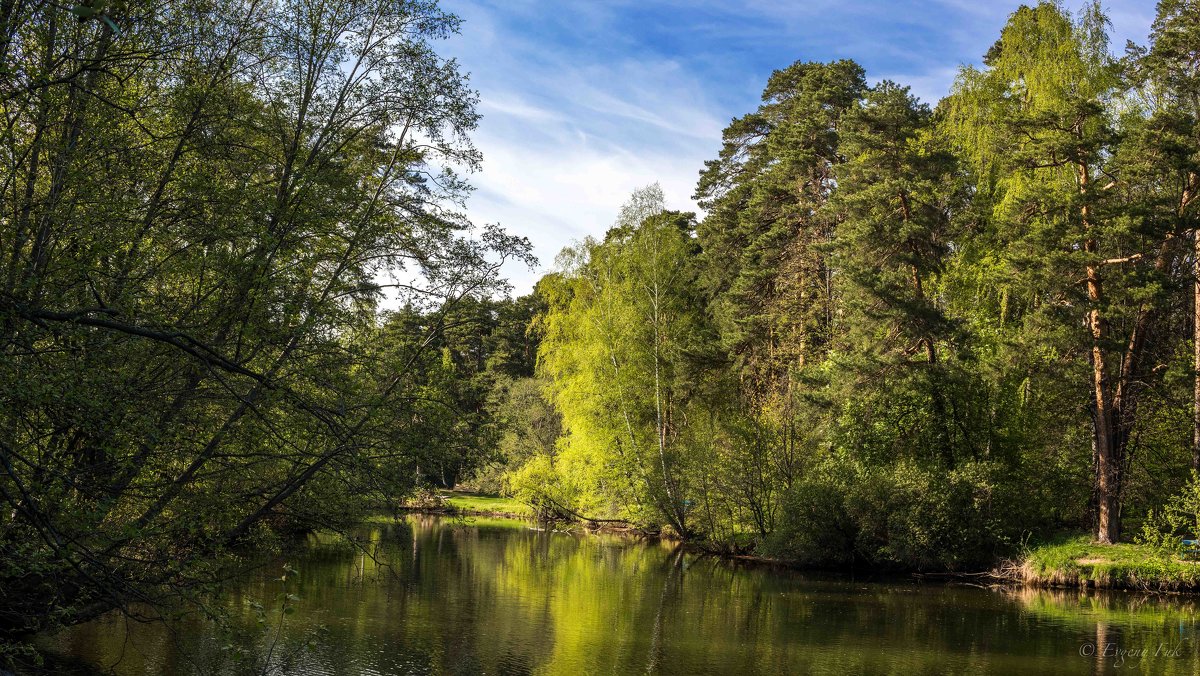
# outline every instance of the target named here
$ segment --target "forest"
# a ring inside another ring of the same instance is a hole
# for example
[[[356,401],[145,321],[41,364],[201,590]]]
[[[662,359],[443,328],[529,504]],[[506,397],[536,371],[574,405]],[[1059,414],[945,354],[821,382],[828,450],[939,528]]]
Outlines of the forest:
[[[201,605],[251,552],[278,550],[297,532],[344,529],[430,489],[464,487],[525,502],[543,518],[622,525],[724,554],[748,554],[817,567],[955,571],[984,569],[1036,539],[1087,532],[1099,543],[1180,541],[1200,522],[1200,4],[1161,0],[1148,43],[1113,48],[1099,2],[1073,14],[1052,1],[1019,8],[936,106],[919,101],[902,82],[876,82],[854,61],[797,62],[769,74],[759,107],[730,122],[694,188],[701,214],[674,209],[656,184],[632,193],[607,233],[566,248],[530,294],[513,298],[501,266],[534,263],[525,237],[465,217],[479,99],[456,62],[439,56],[434,43],[460,30],[460,20],[430,0],[203,0],[193,3],[90,0],[73,6],[15,0],[0,6],[0,644],[118,611]]]
[[[705,216],[669,210],[655,185],[634,194],[603,239],[588,239],[561,254],[557,272],[541,279],[533,296],[546,307],[531,326],[539,341],[536,379],[564,431],[556,443],[506,474],[508,491],[552,513],[618,518],[703,540],[730,552],[756,551],[818,565],[870,564],[958,568],[990,562],[1032,534],[1088,530],[1103,544],[1163,523],[1200,460],[1200,343],[1194,341],[1200,170],[1200,20],[1194,3],[1161,2],[1149,46],[1129,45],[1119,59],[1109,52],[1106,18],[1097,4],[1073,16],[1052,2],[1016,10],[978,68],[962,67],[951,92],[932,109],[893,81],[871,85],[854,62],[796,63],[771,75],[758,109],[728,124],[719,156],[705,164],[695,192]]]

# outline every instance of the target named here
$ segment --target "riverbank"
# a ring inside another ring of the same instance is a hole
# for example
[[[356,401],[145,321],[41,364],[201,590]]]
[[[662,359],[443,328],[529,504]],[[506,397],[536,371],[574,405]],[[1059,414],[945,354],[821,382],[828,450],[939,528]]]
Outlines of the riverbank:
[[[1100,589],[1118,589],[1153,592],[1200,592],[1200,561],[1187,560],[1136,544],[1124,543],[1110,545],[1097,543],[1088,536],[1077,535],[1064,537],[1029,548],[1016,561],[1000,566],[995,573],[997,577],[1035,587],[1070,587]]]
[[[991,570],[974,572],[922,572],[889,568],[867,568],[861,570],[880,573],[907,575],[922,580],[1014,587],[1107,590],[1176,594],[1200,594],[1200,560],[1169,555],[1149,547],[1131,543],[1099,544],[1089,535],[1076,534],[1058,537],[1042,544],[1028,547],[1016,559],[1002,561]],[[809,568],[791,561],[746,554],[736,555],[710,550],[709,553],[731,560],[776,567]]]
[[[433,493],[429,493],[410,499],[398,507],[403,511],[444,515],[454,515],[531,521],[539,518],[532,507],[512,498],[456,490],[440,489]],[[649,531],[619,519],[595,519],[564,517],[552,521],[577,527],[590,532],[601,532],[667,540],[681,540],[676,535],[659,531]],[[706,549],[693,542],[698,548],[707,553],[718,553],[714,550]]]
[[[534,511],[530,506],[511,498],[444,489],[411,499],[400,505],[402,510],[444,514],[456,514],[528,520],[535,517]]]
[[[1015,559],[1002,562],[991,571],[974,573],[914,574],[921,578],[987,580],[992,582],[1042,588],[1071,588],[1102,589],[1165,593],[1200,593],[1200,561],[1167,556],[1151,548],[1129,543],[1111,545],[1099,544],[1088,535],[1068,535],[1029,547]],[[404,510],[432,513],[528,520],[536,518],[532,507],[511,498],[478,494],[464,491],[441,490],[401,505]],[[734,553],[691,543],[700,552],[738,562],[785,568],[807,568],[792,561],[756,555],[744,552]],[[601,530],[623,532],[627,529],[608,527]],[[889,568],[890,573],[900,572]]]

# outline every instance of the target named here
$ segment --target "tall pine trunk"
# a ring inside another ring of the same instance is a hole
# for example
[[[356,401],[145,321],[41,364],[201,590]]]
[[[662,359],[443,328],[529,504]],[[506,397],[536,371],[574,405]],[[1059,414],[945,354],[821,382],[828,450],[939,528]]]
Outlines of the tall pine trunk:
[[[1103,543],[1114,543],[1119,539],[1120,527],[1119,491],[1121,466],[1120,459],[1124,436],[1119,429],[1123,422],[1116,397],[1110,398],[1110,376],[1105,350],[1106,334],[1106,322],[1099,309],[1103,299],[1103,290],[1097,264],[1089,264],[1086,269],[1086,286],[1088,299],[1092,307],[1088,314],[1088,325],[1091,341],[1092,393],[1095,413],[1093,427],[1095,445],[1097,514],[1097,540]],[[1090,206],[1085,202],[1081,209],[1082,222],[1088,236],[1084,244],[1085,251],[1091,254],[1098,252],[1098,242],[1092,234],[1094,228]],[[1086,199],[1090,186],[1090,174],[1087,164],[1082,162],[1076,165],[1080,192]]]
[[[1192,470],[1200,471],[1200,230],[1193,230],[1193,319],[1194,364],[1193,421]],[[1185,192],[1185,205],[1188,198]]]

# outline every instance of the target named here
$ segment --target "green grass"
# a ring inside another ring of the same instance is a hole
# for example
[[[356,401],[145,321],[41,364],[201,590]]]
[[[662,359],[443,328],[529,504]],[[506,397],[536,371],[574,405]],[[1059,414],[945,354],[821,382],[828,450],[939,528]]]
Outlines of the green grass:
[[[455,491],[439,491],[441,495],[446,496],[448,504],[458,511],[470,514],[500,514],[521,517],[533,517],[533,511],[529,506],[514,499],[496,496],[491,496]]]
[[[1127,543],[1108,545],[1096,543],[1088,536],[1072,536],[1029,547],[1019,563],[1017,574],[1025,583],[1041,586],[1070,586],[1131,589],[1154,591],[1200,591],[1200,562],[1182,559],[1161,553],[1151,548]]]
[[[400,505],[406,508],[438,512],[450,510],[464,515],[485,516],[495,516],[524,519],[534,517],[534,512],[531,507],[514,499],[463,491],[439,489],[435,493],[423,492],[411,497]]]

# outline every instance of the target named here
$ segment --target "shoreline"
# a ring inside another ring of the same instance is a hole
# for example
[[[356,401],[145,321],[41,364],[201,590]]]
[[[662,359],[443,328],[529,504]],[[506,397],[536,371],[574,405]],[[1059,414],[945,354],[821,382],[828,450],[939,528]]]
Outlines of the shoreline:
[[[1131,543],[1099,544],[1086,535],[1064,536],[1030,548],[1015,560],[1000,563],[993,572],[1026,586],[1043,588],[1115,589],[1147,593],[1170,594],[1200,594],[1200,561],[1182,558],[1177,552],[1169,552]]]
[[[851,572],[907,577],[915,580],[986,587],[1023,587],[1039,589],[1071,589],[1097,591],[1117,591],[1172,595],[1200,595],[1200,562],[1151,555],[1148,549],[1133,544],[1101,545],[1090,541],[1083,535],[1032,547],[1018,557],[999,560],[991,569],[980,571],[920,571],[876,566],[854,567]],[[588,533],[605,533],[678,542],[697,553],[736,563],[798,571],[825,572],[848,572],[843,569],[809,565],[794,561],[746,553],[728,552],[696,540],[687,540],[626,525],[575,520],[562,522]],[[450,516],[470,516],[542,523],[529,512],[522,513],[509,509],[477,509],[455,505],[452,501],[460,495],[512,503],[506,499],[455,493],[440,506],[426,505],[405,505],[398,508],[400,512]]]

